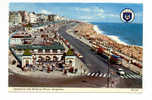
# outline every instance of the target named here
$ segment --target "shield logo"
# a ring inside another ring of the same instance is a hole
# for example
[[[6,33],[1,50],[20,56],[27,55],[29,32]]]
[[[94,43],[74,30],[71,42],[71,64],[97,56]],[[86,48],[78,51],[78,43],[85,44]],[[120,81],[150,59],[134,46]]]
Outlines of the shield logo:
[[[132,13],[130,12],[123,12],[123,19],[127,22],[131,20],[132,18]]]

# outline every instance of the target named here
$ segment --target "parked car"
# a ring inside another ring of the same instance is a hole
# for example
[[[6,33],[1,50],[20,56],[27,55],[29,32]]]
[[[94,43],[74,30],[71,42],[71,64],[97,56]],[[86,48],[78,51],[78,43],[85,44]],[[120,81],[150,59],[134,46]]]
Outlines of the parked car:
[[[101,55],[104,53],[104,49],[101,47],[100,46],[97,50],[97,52],[100,56]]]

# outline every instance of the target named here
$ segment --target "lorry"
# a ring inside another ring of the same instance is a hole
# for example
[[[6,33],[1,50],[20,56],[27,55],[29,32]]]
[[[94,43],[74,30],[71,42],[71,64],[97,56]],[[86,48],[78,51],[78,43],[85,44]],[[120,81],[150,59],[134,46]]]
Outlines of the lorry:
[[[122,64],[122,60],[120,56],[112,55],[110,57],[110,63],[112,64],[116,64],[121,65]]]

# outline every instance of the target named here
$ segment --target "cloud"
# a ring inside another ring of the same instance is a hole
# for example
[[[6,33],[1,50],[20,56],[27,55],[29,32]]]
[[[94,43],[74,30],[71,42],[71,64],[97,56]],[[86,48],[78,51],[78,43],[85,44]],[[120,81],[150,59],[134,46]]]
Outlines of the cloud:
[[[104,9],[98,7],[94,7],[92,8],[94,12],[100,13],[104,13]]]
[[[53,12],[48,11],[43,9],[43,10],[40,11],[40,13],[47,14],[51,14]]]
[[[92,10],[89,8],[80,8],[79,7],[75,8],[76,11],[80,11],[89,12]]]
[[[120,15],[114,14],[107,14],[104,16],[109,17],[120,17]]]
[[[83,19],[88,20],[93,18],[93,16],[80,16],[79,19]]]
[[[88,12],[92,13],[90,12],[95,13],[103,13],[104,11],[102,8],[96,7],[83,8],[79,7],[75,7],[75,10],[81,12]]]

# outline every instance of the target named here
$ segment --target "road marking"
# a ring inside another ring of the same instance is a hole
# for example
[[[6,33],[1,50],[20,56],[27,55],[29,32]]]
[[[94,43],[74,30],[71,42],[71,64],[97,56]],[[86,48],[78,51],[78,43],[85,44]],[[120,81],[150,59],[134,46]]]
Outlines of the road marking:
[[[141,79],[141,76],[137,75],[136,76],[135,74],[136,78]]]
[[[96,73],[95,77],[96,76],[97,77],[99,73]]]
[[[125,76],[123,76],[126,80],[128,77],[124,75]]]
[[[128,74],[127,73],[127,77],[131,79],[132,77]]]
[[[96,74],[94,73],[93,72],[91,76],[94,76]]]
[[[87,76],[90,76],[91,74],[92,73],[88,73]]]
[[[102,76],[105,77],[106,77],[107,73],[106,73]]]
[[[141,79],[142,79],[142,76],[138,75],[138,78]]]
[[[101,77],[102,77],[103,73],[102,73],[98,76]]]
[[[138,76],[136,75],[133,76],[136,78],[138,78]]]
[[[131,77],[135,79],[136,77],[134,75],[130,74]]]

